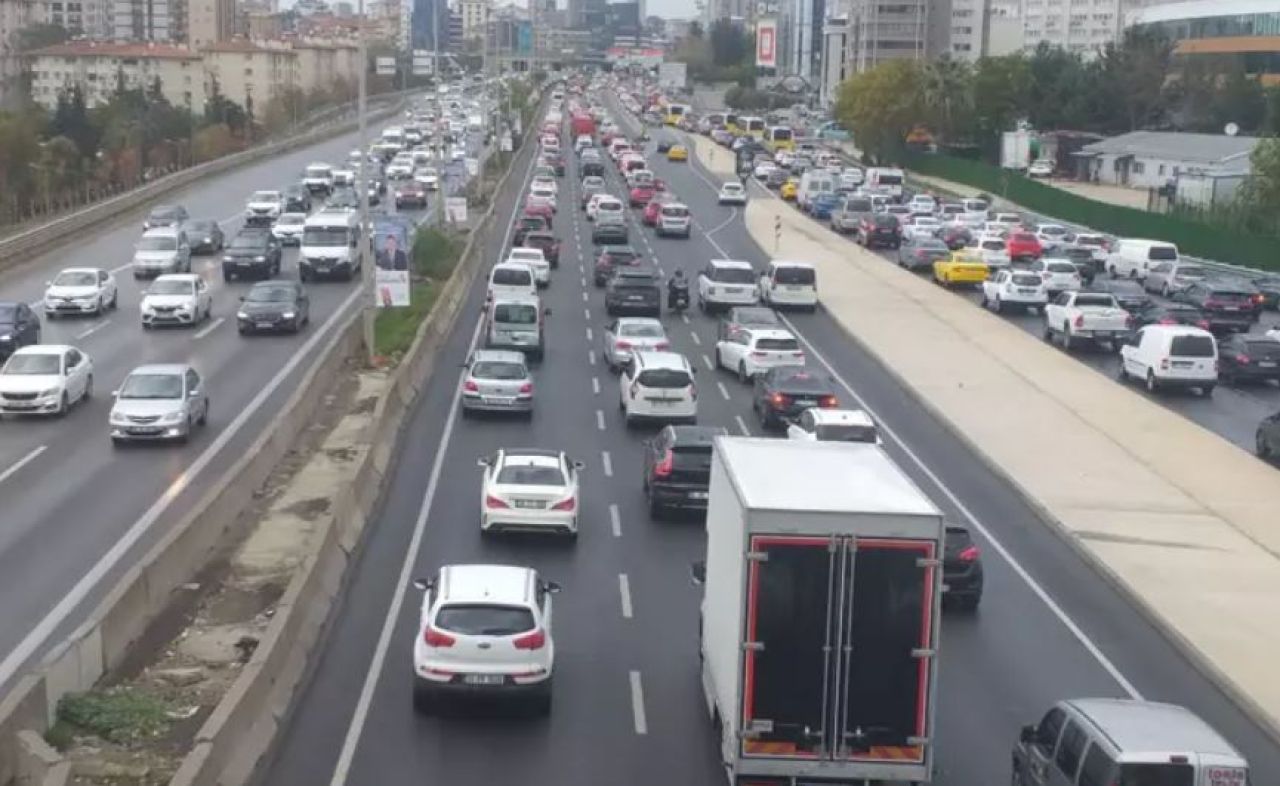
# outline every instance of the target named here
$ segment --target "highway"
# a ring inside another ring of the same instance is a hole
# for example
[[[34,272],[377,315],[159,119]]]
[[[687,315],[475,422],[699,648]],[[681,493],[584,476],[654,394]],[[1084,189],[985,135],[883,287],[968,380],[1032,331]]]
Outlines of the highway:
[[[194,328],[142,330],[137,306],[147,281],[135,282],[128,269],[143,218],[141,212],[34,259],[0,277],[0,299],[23,300],[38,309],[45,283],[66,266],[99,266],[114,270],[119,286],[119,308],[100,317],[43,319],[42,343],[71,343],[84,351],[94,363],[94,396],[62,418],[5,418],[0,425],[0,570],[6,589],[0,599],[0,684],[7,682],[26,661],[65,634],[92,608],[102,589],[187,511],[272,419],[331,331],[358,301],[355,283],[311,283],[311,324],[297,335],[240,337],[234,321],[239,298],[253,282],[223,283],[219,254],[193,257],[193,269],[206,279],[214,299],[212,320]],[[134,366],[154,362],[191,362],[207,380],[211,409],[210,424],[186,445],[147,445],[114,450],[108,438],[107,417],[112,404],[111,392]],[[280,189],[299,180],[302,169],[311,162],[343,163],[357,142],[353,132],[209,179],[166,197],[165,202],[185,205],[193,218],[217,219],[230,239],[239,228],[246,197],[255,189]],[[286,248],[281,277],[297,277],[297,248]],[[449,167],[452,180],[463,177],[461,162]],[[474,153],[480,141],[468,140]]]
[[[640,444],[653,430],[626,430],[618,411],[616,381],[599,360],[604,296],[590,284],[590,226],[578,212],[572,163],[555,226],[563,242],[561,264],[545,297],[551,309],[546,361],[535,370],[538,409],[532,421],[457,417],[458,371],[478,335],[477,317],[460,319],[406,427],[391,483],[348,578],[346,595],[280,745],[256,780],[274,786],[452,783],[707,785],[723,777],[697,677],[697,589],[690,581],[689,564],[700,557],[705,539],[700,519],[650,522],[641,490]],[[944,622],[938,703],[938,784],[962,786],[1008,782],[1010,749],[1022,724],[1035,722],[1054,699],[1081,696],[1140,696],[1186,704],[1215,726],[1249,757],[1256,783],[1280,783],[1280,749],[1170,647],[1161,635],[1060,542],[1008,486],[994,476],[821,312],[789,317],[815,366],[836,378],[846,403],[871,410],[885,433],[887,450],[952,520],[969,524],[984,550],[988,591],[976,616],[948,616]],[[556,601],[556,682],[553,715],[544,721],[487,708],[458,707],[431,718],[415,714],[411,705],[411,644],[418,631],[419,594],[408,582],[444,564],[482,561],[531,565],[565,588]],[[478,458],[500,447],[560,448],[586,463],[579,542],[510,537],[481,541],[478,525]],[[714,189],[695,165],[654,160],[652,167],[691,208],[698,222],[691,240],[659,239],[637,224],[632,227],[632,245],[648,252],[668,274],[679,266],[691,275],[710,257],[735,257],[762,265],[769,256],[750,241],[737,210],[716,206]],[[710,366],[716,322],[691,311],[686,318],[663,316],[675,350],[685,353],[698,369],[699,422],[757,434],[746,387]],[[523,192],[512,188],[498,202],[499,217],[513,216]],[[505,237],[489,237],[487,258],[501,259]],[[525,149],[515,171],[528,180],[530,151]],[[484,288],[478,282],[469,296],[477,316]],[[608,165],[614,191],[622,189]]]

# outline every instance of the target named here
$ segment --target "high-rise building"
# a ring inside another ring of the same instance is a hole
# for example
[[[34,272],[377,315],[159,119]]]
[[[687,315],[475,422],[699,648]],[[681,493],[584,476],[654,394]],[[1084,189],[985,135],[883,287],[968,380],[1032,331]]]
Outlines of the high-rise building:
[[[187,0],[187,13],[188,21],[185,41],[193,48],[198,48],[206,45],[230,40],[234,36],[236,7],[235,0]]]
[[[855,0],[851,7],[850,25],[851,29],[850,48],[851,67],[854,72],[866,71],[884,62],[897,59],[925,60],[928,52],[928,32],[929,0],[899,0],[891,5],[875,0]]]
[[[413,0],[411,28],[411,48],[415,50],[445,51],[448,46],[449,9],[445,0]]]
[[[832,105],[836,99],[840,85],[852,74],[850,58],[851,26],[845,5],[845,15],[828,17],[824,22],[822,45],[822,70],[818,81],[819,93],[819,102],[823,107]]]
[[[186,35],[186,0],[113,0],[112,39],[123,43],[135,42],[184,43]]]
[[[779,76],[800,76],[812,84],[818,81],[822,72],[823,28],[827,5],[826,0],[785,0],[778,5]]]
[[[109,40],[114,32],[114,6],[112,0],[43,0],[43,8],[42,21],[62,27],[74,36],[100,40]]]
[[[482,41],[485,34],[491,11],[491,3],[487,0],[460,0],[459,5],[462,21],[462,40],[467,41]]]
[[[1023,26],[1023,48],[1028,51],[1033,50],[1042,42],[1087,56],[1097,54],[1105,45],[1118,39],[1123,24],[1124,0],[1094,0],[1093,4],[1071,3],[1060,0],[1022,0]]]

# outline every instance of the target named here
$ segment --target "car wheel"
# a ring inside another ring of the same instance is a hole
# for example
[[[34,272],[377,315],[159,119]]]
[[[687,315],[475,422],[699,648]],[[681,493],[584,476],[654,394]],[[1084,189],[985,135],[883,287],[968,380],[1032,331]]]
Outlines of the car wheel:
[[[1043,333],[1043,337],[1044,341],[1053,344],[1054,338],[1052,327],[1046,322]]]
[[[1269,445],[1263,432],[1260,429],[1255,436],[1255,454],[1261,458],[1266,459],[1271,456],[1271,450]]]
[[[1122,357],[1118,366],[1117,375],[1117,380],[1123,384],[1128,382],[1128,374],[1124,364],[1123,358]]]
[[[209,410],[209,404],[207,400],[197,422],[197,424],[203,427],[207,425]]]
[[[1075,344],[1074,340],[1068,325],[1064,324],[1062,331],[1062,341],[1064,350],[1070,351],[1074,348]]]
[[[1151,370],[1148,370],[1145,380],[1145,384],[1146,390],[1150,393],[1154,393],[1159,389],[1159,384]]]
[[[996,314],[1001,314],[1004,312],[1004,305],[998,295],[994,301],[993,307]]]
[[[93,388],[93,376],[89,375],[86,381],[85,389],[82,393],[81,399],[86,401],[92,398]]]
[[[662,520],[666,511],[665,507],[650,493],[648,496],[648,509],[650,518],[656,520]]]
[[[750,377],[747,372],[745,365],[745,362],[739,362],[738,375],[741,382],[746,383],[750,383]]]
[[[223,276],[224,282],[231,283],[235,278],[235,274],[227,270],[223,270]]]
[[[94,312],[93,312],[95,316],[100,316],[106,311],[107,307],[107,303],[104,298],[100,295]]]
[[[64,391],[61,395],[58,409],[54,415],[61,417],[66,415],[70,408],[70,400],[68,394]]]
[[[1200,387],[1200,393],[1202,398],[1208,398],[1212,397],[1215,386],[1211,384]]]

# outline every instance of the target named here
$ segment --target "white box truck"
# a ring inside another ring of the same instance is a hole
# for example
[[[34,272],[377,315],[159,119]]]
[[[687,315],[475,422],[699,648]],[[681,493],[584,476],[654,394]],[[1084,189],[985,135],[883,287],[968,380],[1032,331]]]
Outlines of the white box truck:
[[[720,738],[721,754],[731,786],[794,786],[816,784],[921,784],[931,780],[944,530],[943,515],[876,444],[794,441],[722,436],[716,439],[711,469],[700,637],[701,674],[707,705]]]
[[[1026,129],[1008,132],[1003,132],[1001,139],[1001,167],[1009,169],[1025,170],[1030,166],[1032,155],[1032,136]]]

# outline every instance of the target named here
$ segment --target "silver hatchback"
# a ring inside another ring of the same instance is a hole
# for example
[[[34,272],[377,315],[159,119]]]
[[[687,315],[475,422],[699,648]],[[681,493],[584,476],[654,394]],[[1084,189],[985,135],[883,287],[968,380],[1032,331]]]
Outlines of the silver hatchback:
[[[482,350],[475,351],[468,362],[464,365],[467,371],[464,377],[461,396],[461,405],[464,415],[473,412],[513,412],[532,415],[534,402],[534,389],[532,376],[523,353],[509,350]]]
[[[628,317],[614,320],[606,326],[603,338],[603,352],[606,365],[614,371],[630,362],[635,351],[665,351],[670,349],[670,342],[660,321],[653,318]]]

